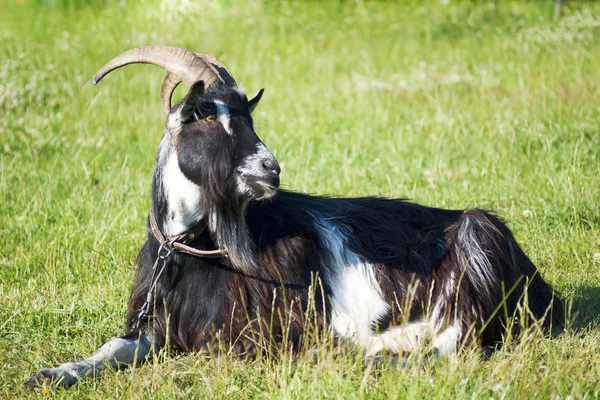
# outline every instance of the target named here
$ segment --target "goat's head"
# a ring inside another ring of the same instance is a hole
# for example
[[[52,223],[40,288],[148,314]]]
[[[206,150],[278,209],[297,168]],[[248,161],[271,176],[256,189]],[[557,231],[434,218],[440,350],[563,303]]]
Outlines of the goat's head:
[[[132,49],[118,56],[105,65],[94,77],[95,84],[112,70],[133,63],[148,63],[160,66],[167,70],[161,86],[161,101],[167,116],[165,136],[170,151],[176,154],[179,168],[186,178],[201,188],[203,194],[212,202],[258,200],[272,197],[278,188],[280,168],[276,159],[255,133],[251,113],[257,105],[262,95],[262,89],[254,99],[248,100],[245,94],[237,88],[235,81],[223,64],[209,55],[197,54],[185,49],[163,46],[151,46]],[[171,107],[172,93],[181,81],[190,87],[188,94],[175,106]]]

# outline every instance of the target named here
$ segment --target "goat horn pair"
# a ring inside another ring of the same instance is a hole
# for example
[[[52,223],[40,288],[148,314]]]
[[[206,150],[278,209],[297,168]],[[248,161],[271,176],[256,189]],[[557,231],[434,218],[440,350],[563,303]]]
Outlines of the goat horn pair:
[[[204,81],[205,89],[218,81],[229,86],[236,86],[235,81],[223,63],[209,55],[194,53],[186,49],[167,46],[147,46],[132,49],[121,54],[110,61],[96,73],[93,79],[94,84],[98,83],[102,78],[115,69],[134,63],[144,63],[157,65],[167,70],[161,85],[161,101],[164,111],[168,114],[171,109],[171,100],[173,91],[183,81],[188,87],[200,80]]]

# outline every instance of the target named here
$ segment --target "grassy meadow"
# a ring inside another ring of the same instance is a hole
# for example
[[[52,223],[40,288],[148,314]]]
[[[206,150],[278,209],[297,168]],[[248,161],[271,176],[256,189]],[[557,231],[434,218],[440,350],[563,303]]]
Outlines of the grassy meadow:
[[[509,2],[444,1],[384,2],[340,1],[325,2],[225,1],[0,1],[0,398],[210,398],[215,399],[394,398],[575,399],[600,397],[600,3],[567,2],[560,18],[555,20],[554,1]],[[266,92],[255,114],[256,131],[282,164],[282,187],[312,193],[350,196],[373,195],[408,198],[425,205],[455,208],[478,207],[498,210],[543,275],[566,298],[569,326],[564,334],[551,340],[531,331],[523,340],[500,350],[485,361],[474,348],[432,364],[410,363],[403,369],[365,364],[359,355],[322,351],[319,355],[248,360],[225,356],[210,360],[200,355],[159,357],[139,368],[108,373],[66,391],[55,387],[32,391],[22,383],[39,368],[81,358],[122,331],[136,254],[145,237],[145,220],[149,209],[152,171],[164,121],[158,94],[163,71],[153,66],[132,66],[112,73],[95,88],[90,78],[108,59],[130,48],[150,44],[175,45],[215,55],[225,63],[251,96],[264,87]]]

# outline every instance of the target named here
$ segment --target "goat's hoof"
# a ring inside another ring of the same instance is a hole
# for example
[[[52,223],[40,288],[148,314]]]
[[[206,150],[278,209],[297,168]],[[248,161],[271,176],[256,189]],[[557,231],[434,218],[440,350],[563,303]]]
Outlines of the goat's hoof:
[[[53,381],[53,377],[48,369],[41,369],[34,375],[29,377],[26,381],[26,385],[33,387],[41,387],[50,385]]]
[[[77,382],[77,378],[68,374],[63,371],[57,372],[53,369],[41,369],[37,371],[35,375],[29,377],[26,381],[26,385],[33,387],[43,387],[55,384],[62,387],[69,387],[73,385]]]

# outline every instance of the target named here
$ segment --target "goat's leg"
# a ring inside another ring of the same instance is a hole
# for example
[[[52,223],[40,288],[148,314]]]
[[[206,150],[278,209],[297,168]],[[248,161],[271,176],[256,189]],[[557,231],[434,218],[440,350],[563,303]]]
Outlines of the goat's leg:
[[[454,323],[450,325],[444,330],[436,335],[433,339],[432,346],[437,356],[440,357],[449,356],[455,354],[459,351],[460,346],[463,339],[463,335],[461,330],[459,321],[454,321]]]
[[[370,339],[366,347],[368,356],[374,356],[384,351],[388,351],[392,353],[407,353],[424,348],[429,342],[435,352],[436,356],[447,356],[457,352],[462,336],[458,322],[455,321],[440,332],[436,330],[434,324],[427,322],[415,322],[391,328],[381,334],[373,335]]]
[[[91,356],[82,360],[75,362],[65,363],[55,368],[41,369],[27,380],[27,383],[34,386],[41,386],[47,383],[55,382],[64,387],[69,387],[86,378],[95,375],[108,367],[117,368],[127,367],[136,363],[143,362],[151,352],[153,348],[150,338],[146,334],[137,332],[118,338],[112,338],[104,344]]]
[[[383,351],[388,351],[392,353],[397,353],[410,352],[422,347],[423,343],[425,337],[431,335],[432,328],[430,324],[425,322],[414,322],[403,325],[393,327],[380,334],[374,335],[370,338],[369,342],[366,347],[368,356],[373,356]]]

